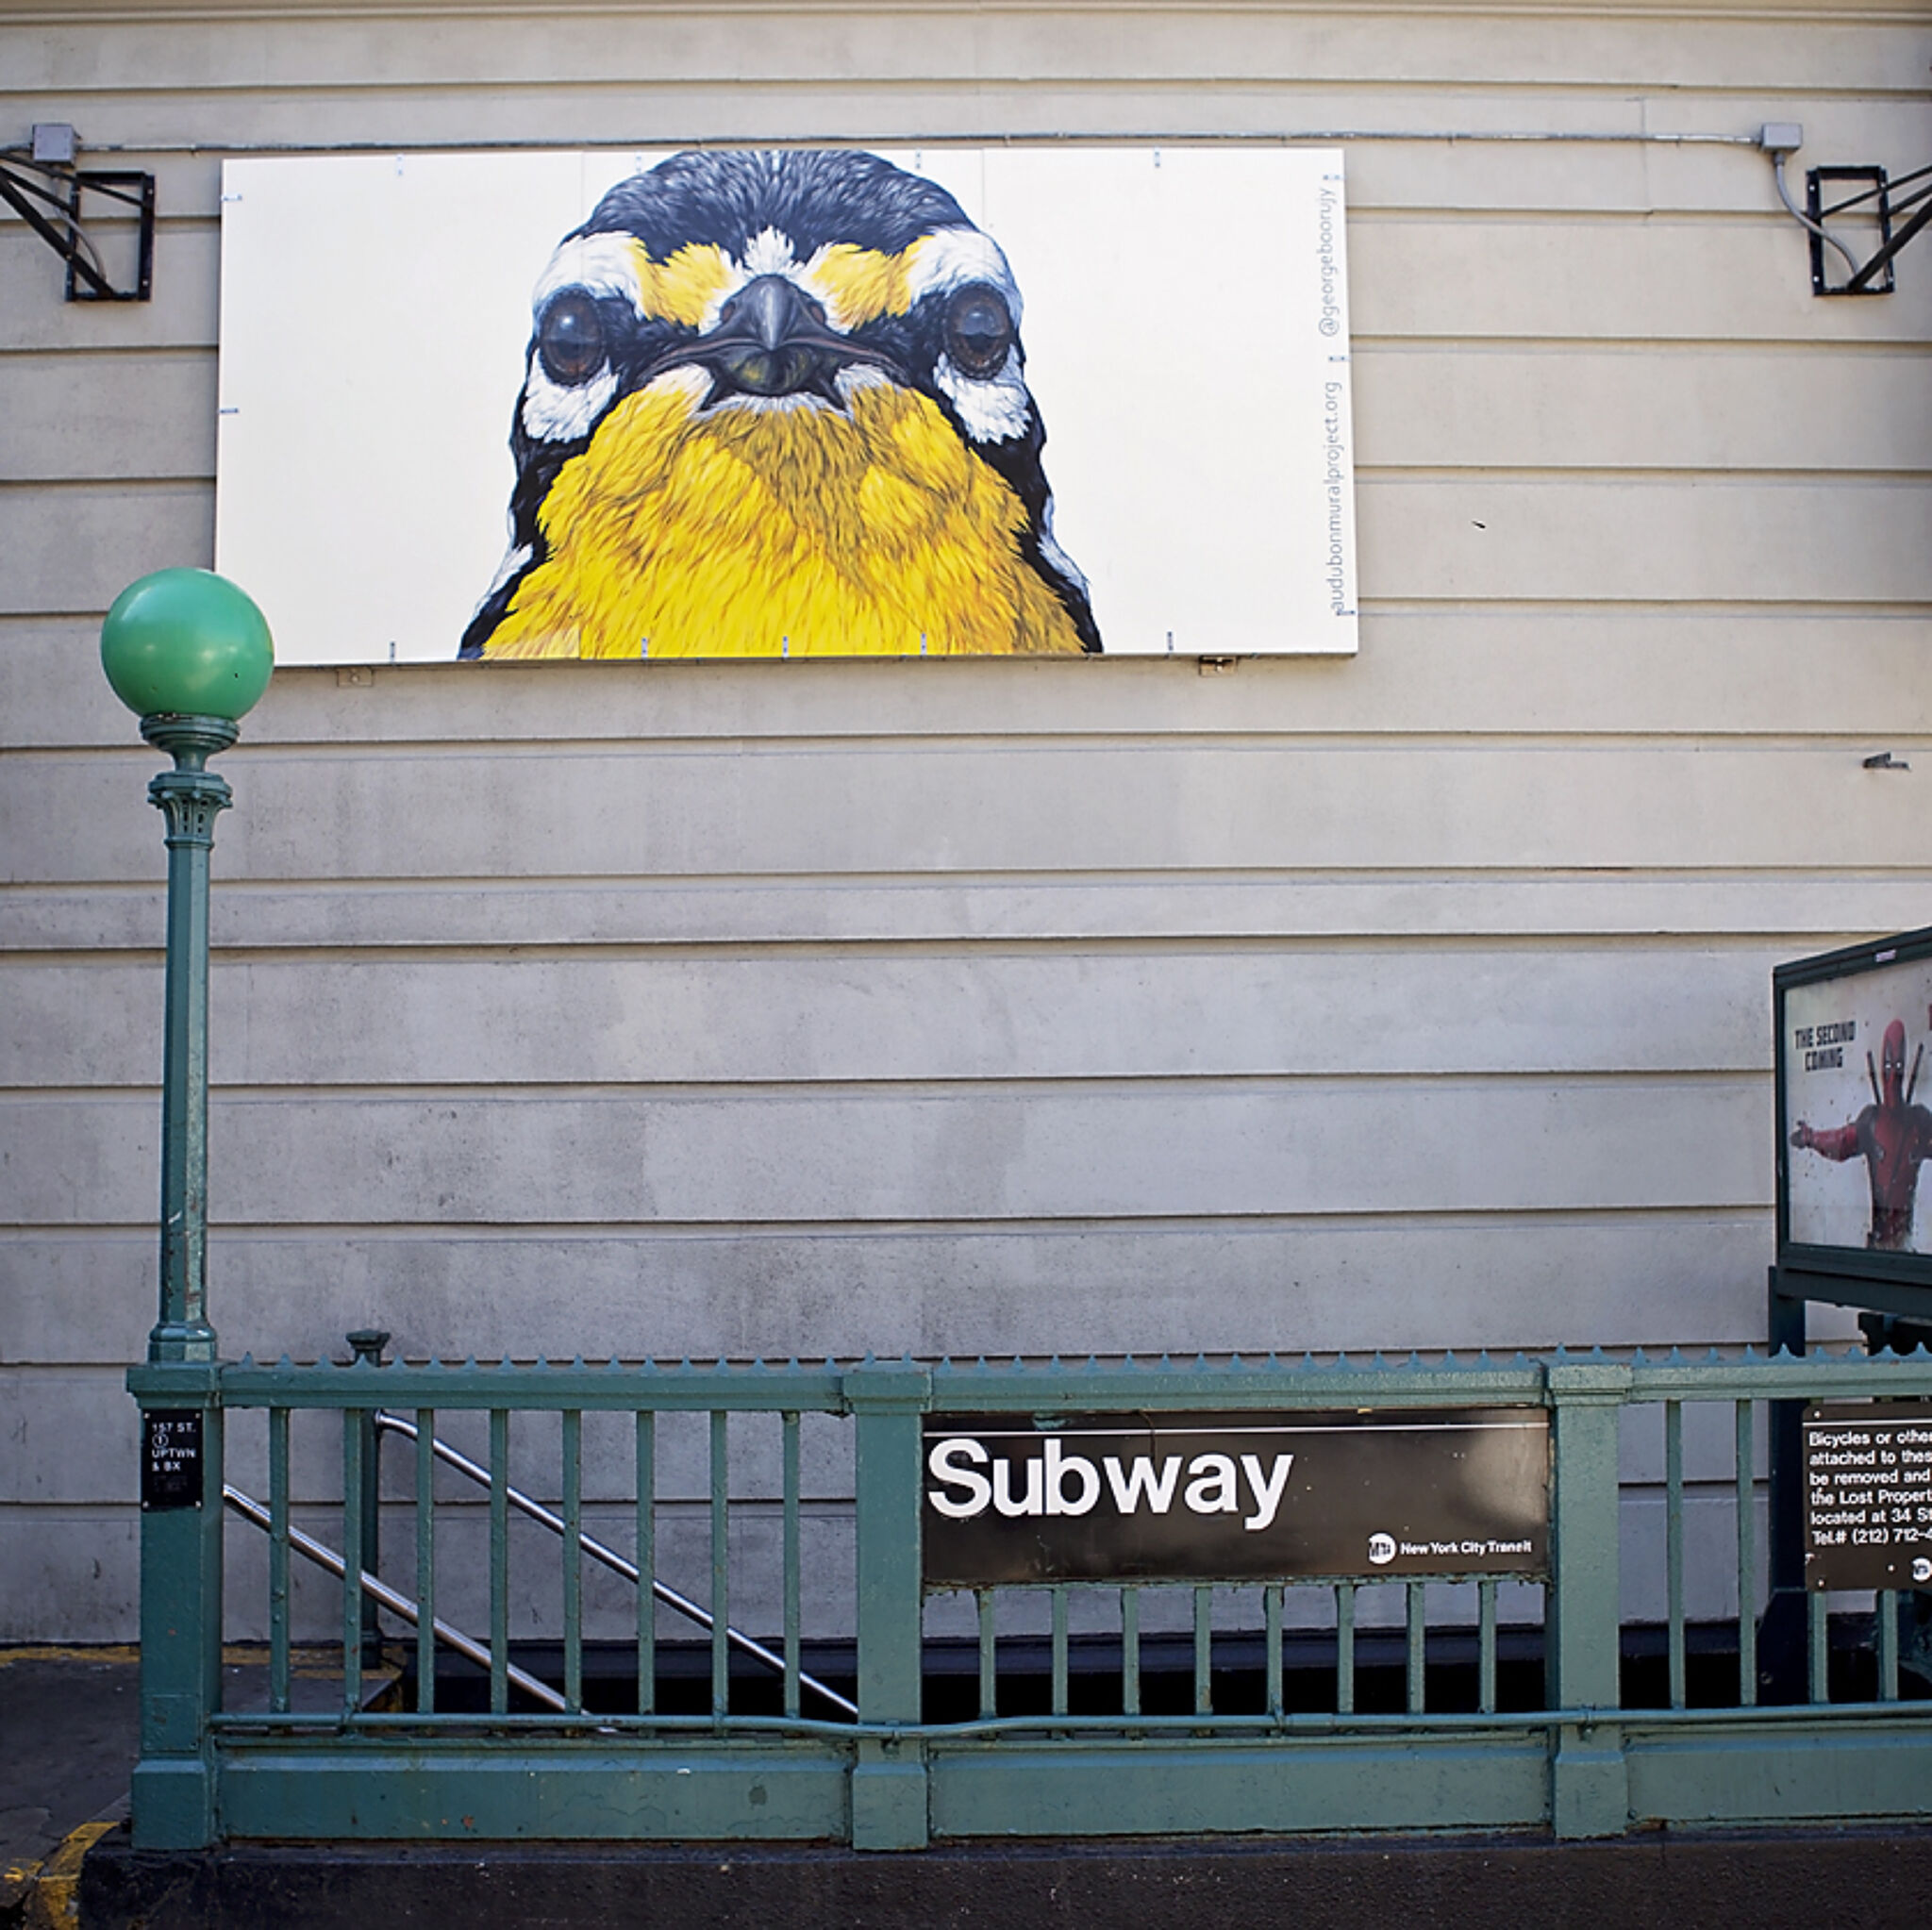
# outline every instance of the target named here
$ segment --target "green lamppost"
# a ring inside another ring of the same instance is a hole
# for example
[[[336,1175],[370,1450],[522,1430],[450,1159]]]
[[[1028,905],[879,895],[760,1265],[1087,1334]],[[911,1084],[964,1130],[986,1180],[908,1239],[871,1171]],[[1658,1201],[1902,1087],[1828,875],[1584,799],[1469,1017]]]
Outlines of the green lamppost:
[[[171,569],[139,579],[118,597],[102,626],[102,663],[113,690],[140,718],[142,738],[171,757],[175,767],[151,780],[149,798],[165,815],[168,854],[158,1318],[149,1336],[146,1365],[131,1370],[127,1382],[142,1411],[141,1606],[142,1703],[141,1755],[132,1778],[132,1819],[137,1848],[193,1848],[211,1841],[217,1823],[209,1724],[221,1697],[223,1447],[216,1344],[206,1298],[209,857],[216,815],[232,801],[228,785],[206,764],[239,737],[237,723],[261,696],[274,667],[270,631],[258,608],[237,586],[205,570]]]
[[[140,717],[142,737],[173,757],[175,768],[151,780],[149,799],[165,815],[168,873],[160,1245],[159,1317],[149,1339],[149,1361],[213,1361],[216,1344],[206,1307],[208,923],[209,860],[215,817],[232,802],[227,782],[206,768],[208,758],[237,741],[239,721],[262,696],[273,668],[273,643],[262,613],[240,588],[211,572],[180,567],[144,576],[121,592],[102,624],[102,665],[116,694]]]

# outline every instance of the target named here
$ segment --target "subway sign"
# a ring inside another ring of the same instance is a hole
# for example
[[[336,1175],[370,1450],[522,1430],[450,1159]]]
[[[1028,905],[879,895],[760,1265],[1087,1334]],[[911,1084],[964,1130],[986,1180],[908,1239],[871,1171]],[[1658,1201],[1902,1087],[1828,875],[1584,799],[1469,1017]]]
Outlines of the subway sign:
[[[1087,1580],[1270,1581],[1319,1577],[1372,1579],[1491,1575],[1538,1577],[1547,1573],[1549,1449],[1546,1413],[1536,1407],[1274,1413],[927,1416],[924,1430],[923,1575],[935,1588]]]

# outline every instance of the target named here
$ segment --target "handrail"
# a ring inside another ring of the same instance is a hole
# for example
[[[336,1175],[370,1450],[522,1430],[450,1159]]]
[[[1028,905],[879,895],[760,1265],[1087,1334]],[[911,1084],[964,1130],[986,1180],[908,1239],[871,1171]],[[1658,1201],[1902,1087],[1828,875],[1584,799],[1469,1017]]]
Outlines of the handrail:
[[[420,1606],[366,1571],[358,1572],[361,1591],[412,1626],[421,1626]],[[290,1547],[340,1580],[347,1573],[343,1556],[291,1524],[286,1528]],[[441,1619],[432,1617],[431,1629],[437,1639],[486,1669],[492,1665],[490,1649]],[[566,1700],[546,1684],[512,1664],[506,1668],[508,1681],[527,1695],[558,1713],[570,1713]],[[229,1508],[266,1532],[275,1532],[271,1510],[230,1484],[224,1484],[223,1498]]]
[[[641,1572],[636,1564],[580,1529],[576,1538],[583,1552],[636,1587],[642,1587]],[[656,1599],[709,1633],[717,1626],[709,1611],[654,1575],[650,1583]],[[430,1445],[434,1456],[478,1486],[491,1487],[491,1472],[432,1434]],[[505,1489],[508,1505],[561,1538],[570,1532],[563,1519],[510,1485]],[[728,1644],[782,1675],[787,1668],[785,1657],[727,1622],[724,1633]],[[853,1719],[858,1716],[858,1705],[801,1669],[798,1682]],[[380,1408],[372,1417],[376,1430],[397,1433],[413,1441],[421,1436],[417,1423]]]

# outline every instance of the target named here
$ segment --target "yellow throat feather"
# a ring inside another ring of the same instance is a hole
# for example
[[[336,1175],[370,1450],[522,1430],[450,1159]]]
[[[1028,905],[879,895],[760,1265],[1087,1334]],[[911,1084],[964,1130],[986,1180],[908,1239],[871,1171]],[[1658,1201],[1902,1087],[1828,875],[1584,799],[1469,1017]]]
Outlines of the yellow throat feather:
[[[694,368],[667,374],[617,405],[553,482],[539,517],[549,554],[526,574],[484,651],[491,657],[768,657],[776,655],[1079,654],[1080,639],[1063,605],[1019,552],[1025,509],[1002,476],[972,453],[931,398],[882,379],[852,384],[846,412],[812,396],[699,411],[709,379]]]

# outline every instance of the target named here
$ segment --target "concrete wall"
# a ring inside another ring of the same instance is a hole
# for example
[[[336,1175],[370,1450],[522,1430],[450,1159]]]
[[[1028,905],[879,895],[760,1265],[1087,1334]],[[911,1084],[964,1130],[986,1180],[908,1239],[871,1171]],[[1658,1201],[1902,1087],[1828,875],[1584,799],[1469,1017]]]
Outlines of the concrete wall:
[[[275,144],[1413,133],[1348,141],[1363,647],[1351,662],[1145,662],[476,667],[283,674],[224,766],[238,794],[216,847],[212,1314],[228,1350],[314,1356],[375,1322],[409,1355],[1333,1348],[1738,1340],[1759,1333],[1771,1231],[1770,963],[1856,935],[1932,921],[1928,496],[1932,241],[1904,258],[1890,299],[1820,302],[1762,157],[1743,145],[1444,141],[1451,131],[1752,135],[1764,120],[1803,121],[1807,162],[1924,163],[1924,18],[1816,1],[1802,8],[808,7],[116,8],[55,3],[0,28],[0,141],[53,119],[158,173],[162,221],[150,306],[63,306],[57,263],[16,220],[0,221],[0,1638],[125,1636],[134,1618],[133,1415],[118,1383],[154,1315],[161,843],[143,784],[155,762],[99,680],[94,640],[106,603],[144,569],[212,558],[219,156]]]

